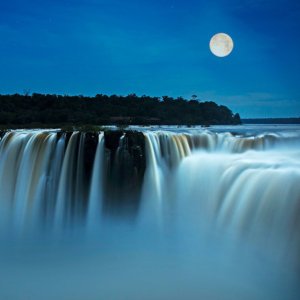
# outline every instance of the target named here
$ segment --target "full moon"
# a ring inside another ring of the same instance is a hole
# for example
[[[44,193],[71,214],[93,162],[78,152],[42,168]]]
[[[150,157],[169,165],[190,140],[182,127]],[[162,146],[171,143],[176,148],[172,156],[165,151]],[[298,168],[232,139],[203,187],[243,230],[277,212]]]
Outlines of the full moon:
[[[218,33],[212,37],[209,44],[211,52],[218,57],[223,57],[227,56],[232,52],[234,45],[232,38],[227,34],[223,33]]]

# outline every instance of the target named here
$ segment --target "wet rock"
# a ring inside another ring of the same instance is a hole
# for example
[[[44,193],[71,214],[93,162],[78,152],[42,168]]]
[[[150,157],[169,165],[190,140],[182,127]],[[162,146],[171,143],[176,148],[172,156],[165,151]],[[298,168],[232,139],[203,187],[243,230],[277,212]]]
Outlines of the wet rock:
[[[105,148],[107,148],[110,152],[113,158],[119,146],[120,139],[123,135],[124,133],[125,132],[117,130],[119,131],[106,131],[104,132],[105,144]]]
[[[139,207],[141,190],[146,166],[145,155],[145,139],[143,134],[135,131],[118,131],[114,132],[108,132],[105,136],[105,145],[107,146],[106,157],[107,167],[105,187],[105,192],[106,198],[104,202],[104,211],[108,214],[112,214],[117,215],[127,213],[136,213]]]
[[[3,138],[6,133],[6,131],[0,131],[0,140]]]
[[[96,150],[97,148],[99,135],[96,133],[86,133],[85,135],[84,154],[84,163],[85,173],[88,180],[90,180],[93,169],[94,162]]]

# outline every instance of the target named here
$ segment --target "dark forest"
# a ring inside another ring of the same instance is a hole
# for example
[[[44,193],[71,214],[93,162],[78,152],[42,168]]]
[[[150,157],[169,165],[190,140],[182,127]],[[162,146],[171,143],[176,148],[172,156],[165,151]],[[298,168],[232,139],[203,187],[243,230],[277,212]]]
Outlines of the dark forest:
[[[194,96],[192,100],[187,100],[181,97],[175,99],[171,97],[165,96],[161,98],[155,97],[143,96],[139,97],[134,94],[126,96],[116,96],[96,95],[95,97],[75,96],[47,95],[38,94],[26,95],[14,94],[16,95],[0,95],[0,125],[8,127],[10,126],[14,127],[19,126],[26,127],[74,125],[84,125],[88,124],[97,125],[185,125],[189,126],[196,125],[219,125],[240,124],[241,122],[239,114],[233,114],[231,110],[225,106],[217,104],[213,102],[201,102]]]

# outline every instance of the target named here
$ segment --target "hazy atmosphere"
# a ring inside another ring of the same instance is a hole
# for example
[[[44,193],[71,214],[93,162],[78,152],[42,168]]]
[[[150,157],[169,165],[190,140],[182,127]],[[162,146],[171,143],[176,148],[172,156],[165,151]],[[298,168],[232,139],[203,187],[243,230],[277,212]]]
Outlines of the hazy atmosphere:
[[[300,5],[298,1],[268,0],[222,1],[134,0],[125,1],[117,0],[69,0],[61,1],[13,0],[0,2],[0,94],[29,93],[73,94],[94,95],[99,93],[124,95],[135,93],[139,95],[185,97],[189,99],[194,93],[203,101],[210,100],[229,107],[235,112],[239,112],[242,118],[253,117],[300,117],[300,92],[299,88],[300,50]],[[231,55],[223,59],[214,56],[209,50],[209,39],[217,32],[227,32],[234,40],[234,49]]]
[[[0,285],[0,300],[219,300],[300,300],[300,140],[300,1],[266,0],[127,0],[0,0]]]

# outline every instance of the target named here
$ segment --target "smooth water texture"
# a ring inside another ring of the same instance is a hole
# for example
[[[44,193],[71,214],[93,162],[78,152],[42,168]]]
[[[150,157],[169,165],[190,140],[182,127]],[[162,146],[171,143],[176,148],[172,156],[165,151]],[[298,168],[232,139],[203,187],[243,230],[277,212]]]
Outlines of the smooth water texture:
[[[54,131],[12,131],[1,135],[0,146],[0,299],[209,299],[299,299],[300,295],[300,183],[300,126],[245,126],[200,128],[168,127],[130,128],[143,133],[145,167],[135,163],[130,152],[139,150],[136,145],[129,145],[126,135],[120,136],[116,151],[108,150],[104,133],[91,135],[77,132],[67,134]]]

